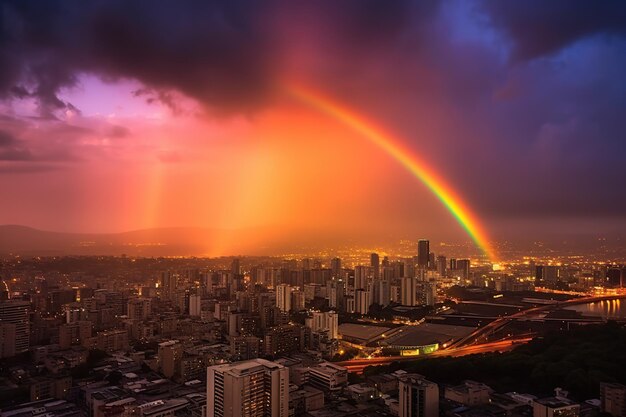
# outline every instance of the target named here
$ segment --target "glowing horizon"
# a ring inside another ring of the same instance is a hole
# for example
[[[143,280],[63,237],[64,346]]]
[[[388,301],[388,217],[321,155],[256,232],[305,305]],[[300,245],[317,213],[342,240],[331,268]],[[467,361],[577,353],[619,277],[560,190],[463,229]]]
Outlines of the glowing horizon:
[[[491,262],[496,263],[495,253],[482,226],[471,210],[445,181],[431,168],[409,150],[402,147],[399,140],[390,134],[385,132],[362,116],[320,92],[301,84],[292,82],[283,86],[288,95],[342,123],[357,132],[384,151],[403,166],[427,187],[440,201],[453,216],[478,247]]]

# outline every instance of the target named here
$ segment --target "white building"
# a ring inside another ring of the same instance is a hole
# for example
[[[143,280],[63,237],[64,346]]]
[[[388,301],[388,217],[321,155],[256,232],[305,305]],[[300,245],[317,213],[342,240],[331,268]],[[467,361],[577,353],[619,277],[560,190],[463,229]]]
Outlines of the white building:
[[[311,317],[306,319],[306,326],[310,328],[313,332],[320,331],[327,331],[329,339],[338,339],[338,317],[337,313],[333,311],[327,312],[313,312]]]
[[[276,286],[276,304],[279,309],[284,312],[289,312],[291,309],[291,293],[292,287],[286,284],[280,284]]]
[[[207,394],[206,417],[227,417],[231,416],[254,417],[288,417],[289,399],[289,377],[288,368],[273,362],[261,359],[255,359],[236,363],[207,367]]]

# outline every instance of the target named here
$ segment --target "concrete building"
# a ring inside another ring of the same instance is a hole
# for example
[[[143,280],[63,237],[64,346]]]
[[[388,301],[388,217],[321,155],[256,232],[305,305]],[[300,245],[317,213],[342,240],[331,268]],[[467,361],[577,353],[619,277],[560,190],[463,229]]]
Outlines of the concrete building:
[[[310,368],[309,369],[309,383],[313,386],[327,392],[332,392],[339,391],[348,384],[348,373],[347,368],[328,362],[323,362]]]
[[[289,312],[291,309],[291,286],[284,284],[280,284],[276,286],[276,306],[283,312]]]
[[[214,417],[240,416],[245,417],[287,417],[289,412],[289,375],[287,367],[262,359],[253,360],[229,364],[212,366],[207,368],[207,398],[206,417]]]
[[[626,386],[618,383],[600,383],[600,391],[601,409],[602,411],[610,414],[615,417],[626,417]]]
[[[550,397],[548,398],[540,399],[533,401],[533,417],[578,417],[580,414],[580,405],[564,397]]]
[[[327,331],[329,339],[338,339],[338,314],[332,310],[328,312],[313,312],[311,316],[306,319],[306,326],[310,328],[314,332],[323,331]]]
[[[164,342],[159,344],[158,350],[159,368],[162,374],[168,378],[173,378],[179,368],[183,353],[183,348],[181,343],[175,339],[170,341]]]
[[[30,306],[29,302],[16,300],[8,300],[4,301],[0,301],[0,325],[9,324],[14,326],[6,326],[1,332],[9,334],[14,337],[14,342],[10,344],[6,344],[3,348],[7,352],[14,352],[11,356],[28,351],[30,346],[30,323],[29,318]]]
[[[425,379],[421,375],[413,374],[408,374],[401,377],[399,383],[399,417],[439,417],[439,390],[438,385]]]
[[[125,330],[110,330],[108,331],[99,332],[96,337],[96,342],[97,348],[104,351],[109,353],[121,350],[127,350],[129,345],[128,342],[128,332]]]
[[[371,302],[371,295],[370,291],[360,289],[356,289],[354,297],[355,303],[355,311],[356,313],[364,315],[368,313]]]
[[[444,397],[449,400],[468,406],[473,406],[485,404],[489,403],[490,395],[493,391],[490,387],[482,383],[467,380],[459,385],[445,388]]]
[[[193,294],[189,296],[189,315],[192,316],[199,317],[201,314],[201,308],[202,310],[201,301],[201,297],[202,296]]]
[[[144,320],[150,317],[151,311],[151,299],[147,298],[136,298],[128,300],[127,305],[127,314],[130,319],[137,320]]]
[[[405,277],[401,279],[401,304],[405,306],[413,306],[417,305],[417,278],[413,277]]]

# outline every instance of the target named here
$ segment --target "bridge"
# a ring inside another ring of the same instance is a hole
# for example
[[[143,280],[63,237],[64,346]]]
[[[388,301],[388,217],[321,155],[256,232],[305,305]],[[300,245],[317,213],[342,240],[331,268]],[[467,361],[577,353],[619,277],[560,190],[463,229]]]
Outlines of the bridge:
[[[506,316],[500,317],[451,344],[447,349],[455,349],[474,344],[489,335],[494,333],[513,321],[522,320],[532,320],[532,316],[560,308],[565,307],[604,301],[609,301],[619,299],[626,299],[626,294],[617,294],[619,295],[599,296],[595,296],[573,299],[552,304],[534,307]],[[558,321],[567,321],[567,319],[558,319]],[[545,318],[535,319],[545,321]],[[580,319],[571,321],[582,321]]]

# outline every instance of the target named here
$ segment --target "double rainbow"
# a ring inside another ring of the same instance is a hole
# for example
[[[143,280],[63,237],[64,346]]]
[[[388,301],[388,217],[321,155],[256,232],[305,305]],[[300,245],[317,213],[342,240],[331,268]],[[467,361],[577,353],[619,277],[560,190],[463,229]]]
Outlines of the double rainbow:
[[[442,178],[430,167],[402,145],[400,141],[376,126],[365,118],[332,99],[312,89],[296,83],[291,83],[285,86],[286,92],[291,96],[342,123],[373,143],[402,165],[434,193],[490,261],[495,262],[495,255],[484,229],[468,207]]]

